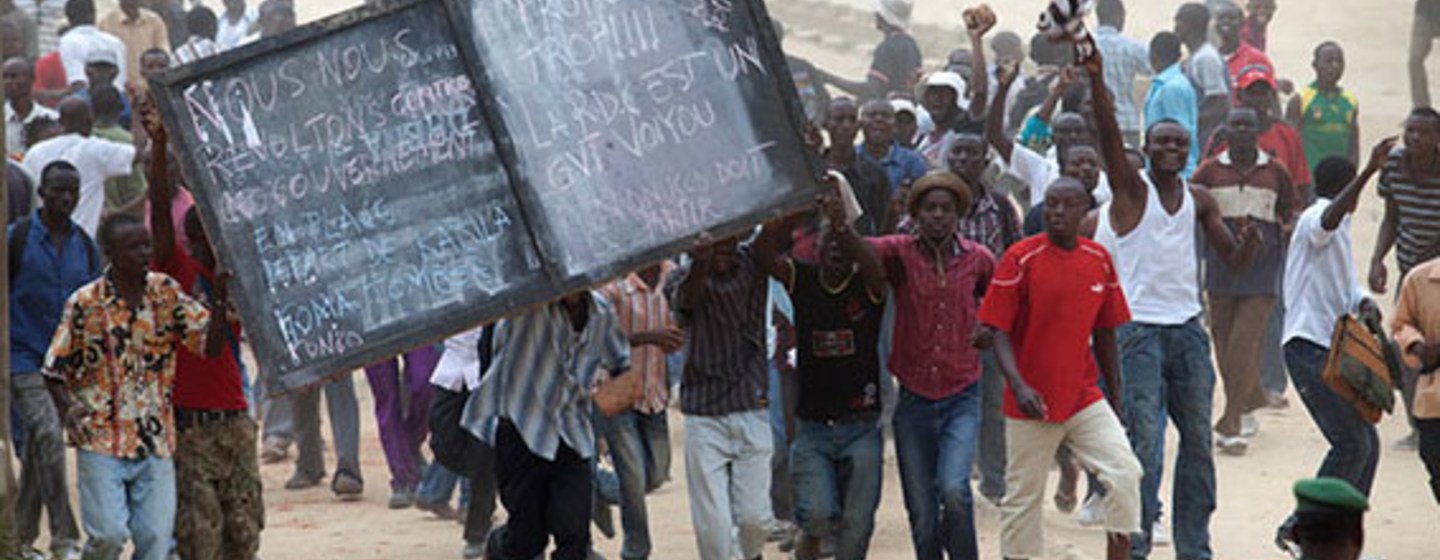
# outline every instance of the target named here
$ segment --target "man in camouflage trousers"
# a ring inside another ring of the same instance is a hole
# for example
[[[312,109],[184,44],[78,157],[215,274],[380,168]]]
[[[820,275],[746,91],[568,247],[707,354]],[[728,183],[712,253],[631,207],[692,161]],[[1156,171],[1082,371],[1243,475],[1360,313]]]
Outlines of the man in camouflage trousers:
[[[180,350],[173,393],[177,433],[175,459],[177,505],[174,533],[178,555],[187,560],[252,560],[259,548],[259,536],[265,522],[256,446],[257,425],[248,413],[248,405],[243,388],[239,343],[240,326],[228,312],[225,347],[217,356],[207,357]],[[179,224],[163,218],[151,220],[155,270],[172,276],[189,295],[203,302],[215,301],[217,263],[194,206]],[[146,114],[145,122],[156,147],[149,172],[151,216],[171,216],[170,206],[177,177],[168,170],[164,128],[153,114]],[[182,248],[175,234],[176,227],[183,227],[189,242]]]

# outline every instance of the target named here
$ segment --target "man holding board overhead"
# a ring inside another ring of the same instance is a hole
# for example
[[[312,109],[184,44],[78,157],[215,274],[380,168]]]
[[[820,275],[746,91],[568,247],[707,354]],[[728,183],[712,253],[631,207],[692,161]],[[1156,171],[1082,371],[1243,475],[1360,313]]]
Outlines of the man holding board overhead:
[[[494,359],[467,403],[461,425],[495,449],[498,490],[508,515],[506,526],[492,531],[487,541],[487,557],[493,560],[530,560],[541,556],[551,538],[555,540],[552,560],[585,560],[591,551],[589,530],[596,445],[591,415],[594,408],[609,416],[630,408],[638,400],[640,387],[634,374],[619,375],[630,369],[630,347],[610,303],[601,294],[584,290],[497,323],[493,341]],[[602,369],[617,378],[595,386],[595,376]]]

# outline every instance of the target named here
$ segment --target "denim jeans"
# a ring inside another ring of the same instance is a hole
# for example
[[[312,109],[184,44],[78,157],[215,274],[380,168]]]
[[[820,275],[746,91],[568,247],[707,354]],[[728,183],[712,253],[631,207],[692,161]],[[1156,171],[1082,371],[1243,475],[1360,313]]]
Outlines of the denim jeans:
[[[1006,383],[993,351],[985,351],[981,353],[982,375],[981,383],[982,395],[982,413],[978,443],[978,458],[981,482],[980,493],[998,504],[1004,498],[1006,491],[1006,465],[1007,455],[1005,426],[1006,420],[1003,411],[1003,406]]]
[[[118,560],[128,540],[134,542],[133,560],[164,560],[169,558],[177,503],[174,464],[170,458],[123,459],[82,450],[77,450],[77,481],[84,529],[89,538],[82,555],[85,560]]]
[[[646,558],[650,556],[652,547],[648,525],[648,514],[645,499],[647,493],[656,489],[664,482],[663,474],[668,468],[670,450],[666,413],[647,414],[636,411],[630,411],[606,418],[597,415],[597,424],[608,443],[611,458],[619,484],[619,500],[621,521],[624,534],[621,557],[627,559]]]
[[[1328,349],[1309,341],[1296,338],[1286,343],[1284,347],[1289,373],[1300,397],[1310,415],[1331,446],[1321,464],[1317,476],[1337,477],[1347,481],[1368,496],[1376,473],[1379,455],[1379,440],[1376,428],[1360,416],[1353,407],[1322,382],[1321,375],[1328,353]]]
[[[1208,337],[1198,317],[1180,325],[1155,325],[1131,322],[1118,330],[1117,339],[1121,354],[1126,422],[1131,444],[1144,469],[1142,484],[1142,531],[1132,539],[1132,558],[1147,558],[1151,550],[1150,531],[1158,516],[1160,482],[1164,472],[1161,431],[1167,412],[1180,434],[1179,451],[1174,472],[1172,504],[1173,539],[1178,560],[1207,560],[1212,558],[1209,534],[1209,520],[1216,506],[1215,472],[1212,453],[1211,414],[1215,378]]]
[[[420,483],[417,489],[417,498],[418,502],[431,505],[448,504],[458,484],[460,491],[460,505],[463,510],[469,502],[470,486],[469,479],[446,468],[437,461],[428,464],[422,474]]]
[[[777,451],[771,455],[771,476],[772,482],[770,494],[771,508],[774,518],[778,520],[793,521],[795,516],[795,498],[794,489],[791,484],[791,469],[789,453],[785,452],[789,447],[795,418],[797,384],[796,373],[782,375],[773,363],[769,369],[768,412],[774,447]]]
[[[770,456],[773,451],[772,433],[764,409],[717,416],[688,415],[685,419],[685,464],[693,525],[695,529],[699,560],[729,560],[734,557],[737,532],[740,558],[755,558],[762,553],[766,535],[766,523],[769,519]]]
[[[901,388],[893,422],[895,443],[904,499],[911,527],[912,540],[917,560],[941,560],[942,552],[953,560],[978,558],[970,476],[981,419],[981,385],[977,381],[958,394],[938,400],[926,399]]]
[[[836,541],[835,558],[839,560],[862,560],[866,556],[874,526],[874,517],[880,501],[883,463],[883,435],[876,420],[833,423],[797,420],[796,434],[791,448],[791,471],[796,498],[795,509],[796,521],[807,535]]]

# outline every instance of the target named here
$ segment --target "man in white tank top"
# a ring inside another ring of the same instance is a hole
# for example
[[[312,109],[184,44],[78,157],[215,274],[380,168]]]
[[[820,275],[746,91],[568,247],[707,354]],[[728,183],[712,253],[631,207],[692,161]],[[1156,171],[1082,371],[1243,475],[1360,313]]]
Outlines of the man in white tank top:
[[[1178,560],[1210,560],[1208,524],[1215,505],[1215,476],[1211,446],[1211,409],[1215,378],[1208,337],[1202,325],[1196,230],[1199,226],[1218,255],[1238,271],[1247,268],[1260,244],[1257,230],[1250,224],[1234,235],[1223,220],[1218,204],[1208,192],[1191,188],[1180,176],[1187,163],[1191,133],[1175,121],[1149,122],[1144,150],[1151,170],[1139,172],[1128,163],[1113,103],[1106,88],[1099,55],[1085,64],[1090,77],[1101,150],[1111,181],[1113,199],[1098,210],[1094,238],[1111,253],[1132,312],[1132,321],[1117,332],[1122,365],[1124,416],[1133,449],[1145,469],[1142,484],[1142,533],[1132,540],[1131,558],[1145,558],[1149,556],[1151,531],[1158,515],[1160,482],[1163,471],[1161,444],[1166,411],[1181,433],[1174,484],[1174,541]]]

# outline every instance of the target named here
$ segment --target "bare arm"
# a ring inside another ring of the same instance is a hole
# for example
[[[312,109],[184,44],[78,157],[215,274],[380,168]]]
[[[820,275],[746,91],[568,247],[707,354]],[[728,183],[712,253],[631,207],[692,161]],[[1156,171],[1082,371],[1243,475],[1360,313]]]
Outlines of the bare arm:
[[[1145,184],[1138,171],[1129,164],[1124,145],[1124,136],[1118,125],[1115,106],[1104,81],[1102,57],[1098,51],[1085,65],[1090,77],[1095,119],[1103,163],[1110,179],[1114,202],[1111,210],[1137,211],[1144,205],[1146,194]]]
[[[815,70],[817,77],[821,79],[825,84],[830,85],[848,94],[863,98],[869,97],[872,93],[870,84],[866,81],[858,81],[850,80],[816,67]]]
[[[1357,108],[1351,128],[1350,135],[1350,146],[1348,156],[1350,160],[1358,165],[1360,161],[1359,157],[1360,135],[1360,124],[1358,118],[1358,110]],[[1320,162],[1314,162],[1310,165],[1318,164]]]
[[[152,219],[150,224],[154,249],[154,261],[162,266],[168,265],[173,255],[176,237],[171,212],[172,201],[174,194],[173,186],[170,181],[168,166],[167,134],[163,125],[153,112],[142,108],[143,112],[139,115],[150,137],[155,139],[155,148],[147,172],[148,189],[146,198],[150,201]],[[138,130],[134,137],[139,138],[142,134]]]
[[[1395,136],[1381,141],[1373,150],[1369,162],[1360,175],[1354,178],[1335,198],[1322,215],[1321,226],[1327,231],[1333,231],[1337,229],[1345,216],[1351,213],[1356,209],[1361,192],[1383,165],[1388,154],[1394,146],[1396,141]]]
[[[1197,214],[1207,239],[1218,255],[1232,270],[1242,273],[1248,269],[1255,257],[1261,244],[1260,232],[1254,224],[1246,221],[1237,234],[1225,223],[1218,204],[1211,194],[1204,188],[1191,187],[1190,191],[1196,204]]]
[[[1043,419],[1049,414],[1042,397],[1026,384],[1020,373],[1012,342],[1006,333],[988,325],[983,325],[982,328],[989,330],[994,342],[993,348],[1000,368],[1022,412],[1034,419]]]
[[[985,115],[989,85],[988,67],[985,54],[984,36],[996,23],[994,12],[983,6],[966,10],[964,20],[971,47],[971,78],[968,89],[969,97],[969,110],[972,118],[979,118]],[[1003,100],[999,105],[1003,121],[1003,109],[1004,105]],[[997,93],[997,97],[1001,100],[1007,97]]]
[[[783,284],[788,289],[794,287],[794,276],[795,270],[789,259],[781,255],[778,238],[795,230],[795,216],[770,221],[766,223],[752,248],[752,256],[759,268]]]
[[[999,70],[996,95],[985,121],[985,132],[986,142],[996,150],[1006,163],[1010,162],[1014,149],[1014,140],[1006,136],[1004,129],[1004,104],[1010,90],[1018,74],[1018,67],[1011,65],[1004,65]]]
[[[1303,132],[1303,121],[1301,113],[1301,100],[1299,95],[1295,95],[1288,101],[1284,119],[1298,131]]]
[[[1369,280],[1370,288],[1375,294],[1383,294],[1387,292],[1388,284],[1388,273],[1384,260],[1396,243],[1398,235],[1399,214],[1398,207],[1393,198],[1386,198],[1384,216],[1378,230],[1377,237],[1370,264]]]

